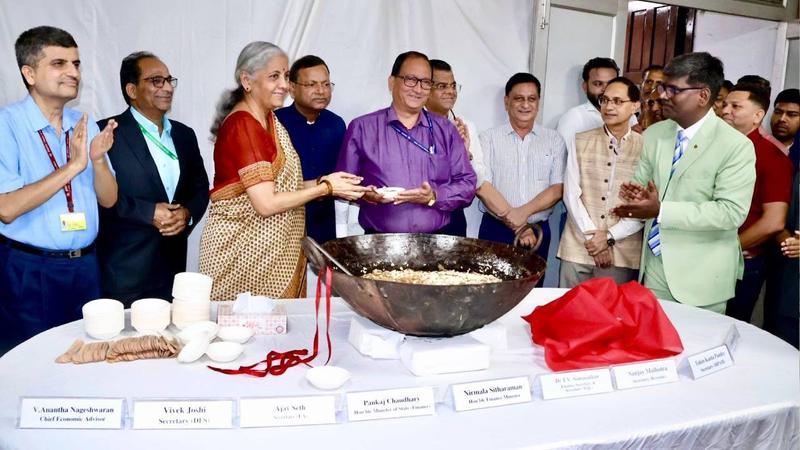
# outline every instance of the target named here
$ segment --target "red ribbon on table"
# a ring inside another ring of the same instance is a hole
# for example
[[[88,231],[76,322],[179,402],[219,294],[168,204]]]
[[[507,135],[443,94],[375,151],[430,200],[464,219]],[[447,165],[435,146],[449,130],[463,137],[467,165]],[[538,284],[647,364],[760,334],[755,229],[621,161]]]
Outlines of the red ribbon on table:
[[[311,356],[305,357],[308,353],[308,349],[300,349],[284,352],[270,351],[264,360],[248,366],[242,366],[238,369],[225,369],[207,366],[211,370],[229,375],[245,374],[257,377],[264,377],[268,375],[278,376],[295,366],[302,364],[307,365],[317,357],[319,340],[319,313],[321,297],[321,284],[324,270],[326,293],[326,335],[328,351],[328,356],[325,365],[330,361],[332,354],[332,347],[330,335],[330,311],[332,270],[327,266],[325,269],[321,269],[317,281],[315,300],[315,311],[316,329],[313,341],[313,350]],[[255,367],[265,363],[266,367],[260,370]]]

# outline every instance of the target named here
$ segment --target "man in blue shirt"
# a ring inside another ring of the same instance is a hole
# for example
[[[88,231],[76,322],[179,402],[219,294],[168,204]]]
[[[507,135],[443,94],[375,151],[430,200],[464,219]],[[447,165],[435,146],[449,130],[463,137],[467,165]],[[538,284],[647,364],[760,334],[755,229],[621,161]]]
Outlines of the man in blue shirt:
[[[175,274],[186,270],[187,242],[194,225],[202,218],[209,200],[209,182],[194,131],[187,126],[166,116],[171,107],[178,79],[171,75],[167,66],[151,52],[136,52],[123,59],[120,70],[120,85],[125,101],[131,107],[114,118],[119,125],[115,132],[115,142],[108,155],[115,169],[119,190],[119,200],[112,209],[100,208],[100,234],[98,238],[98,254],[101,265],[104,296],[128,303],[141,298],[170,298]]]
[[[294,100],[292,105],[276,110],[276,117],[285,127],[300,158],[304,181],[308,185],[315,185],[318,177],[334,172],[346,128],[343,119],[326,108],[330,103],[334,84],[330,80],[329,69],[323,60],[317,56],[307,55],[294,62],[289,71],[290,93]],[[306,223],[307,235],[321,243],[336,238],[335,208],[333,199],[329,197],[306,204]]]
[[[110,122],[101,133],[89,116],[64,106],[77,97],[80,81],[80,62],[77,45],[70,34],[57,28],[43,26],[24,31],[15,42],[16,57],[24,83],[30,93],[24,99],[0,109],[0,248],[0,354],[41,331],[80,318],[82,304],[100,296],[100,283],[94,245],[98,229],[98,204],[109,208],[117,202],[117,185],[106,155],[113,142],[114,121]]]

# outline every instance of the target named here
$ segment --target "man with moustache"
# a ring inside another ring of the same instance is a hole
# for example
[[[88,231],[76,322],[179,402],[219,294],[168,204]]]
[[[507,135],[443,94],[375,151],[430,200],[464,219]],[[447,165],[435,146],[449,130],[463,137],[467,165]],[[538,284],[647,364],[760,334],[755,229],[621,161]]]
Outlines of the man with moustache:
[[[315,186],[317,178],[334,172],[346,128],[343,119],[327,108],[331,100],[335,84],[330,81],[329,68],[321,58],[313,55],[306,55],[293,62],[289,72],[289,92],[294,101],[290,106],[276,110],[275,114],[281,123],[287,130],[300,158],[305,186]],[[331,196],[306,204],[306,233],[320,243],[336,238],[335,202]]]
[[[119,123],[115,143],[108,154],[115,168],[119,187],[119,200],[113,208],[102,208],[99,242],[99,254],[102,270],[104,295],[121,301],[127,305],[140,298],[171,299],[174,274],[186,271],[188,236],[204,214],[209,200],[209,183],[194,131],[186,125],[167,117],[178,80],[171,75],[167,66],[156,56],[148,52],[135,52],[123,59],[120,70],[120,85],[123,97],[129,108],[116,117],[102,121],[100,125],[111,119]]]
[[[432,70],[427,55],[410,50],[397,56],[387,82],[393,100],[389,107],[354,119],[348,127],[337,165],[337,170],[364,176],[363,184],[376,188],[397,187],[405,189],[396,195],[383,195],[376,190],[366,193],[361,200],[359,222],[366,233],[438,233],[449,224],[452,211],[470,204],[475,195],[476,175],[470,164],[464,142],[455,126],[445,118],[423,109],[433,85]]]
[[[67,103],[78,97],[81,76],[78,46],[69,32],[53,27],[41,26],[24,31],[15,42],[16,59],[28,94],[21,100],[0,109],[0,244],[0,355],[39,332],[80,318],[82,304],[100,296],[99,267],[94,249],[98,228],[98,205],[111,208],[117,201],[117,185],[106,155],[113,142],[114,121],[110,121],[102,132],[88,115],[67,107]]]
[[[511,244],[514,238],[527,224],[540,223],[543,233],[537,252],[542,258],[547,259],[550,236],[550,230],[547,220],[555,204],[561,199],[566,158],[566,148],[563,138],[554,130],[545,128],[535,122],[538,111],[541,89],[540,81],[530,73],[517,73],[508,80],[505,86],[504,103],[509,122],[483,132],[480,136],[486,168],[485,180],[478,192],[485,208],[478,238]],[[526,245],[537,245],[536,237],[529,233],[521,236],[521,242]]]
[[[772,136],[778,140],[783,146],[782,151],[787,154],[794,141],[794,138],[800,129],[800,90],[792,88],[782,91],[775,97],[773,112],[770,121]]]
[[[430,112],[449,119],[458,129],[464,141],[468,151],[470,162],[477,176],[476,188],[479,188],[485,179],[483,174],[485,170],[483,162],[483,154],[474,124],[463,117],[457,117],[453,109],[457,100],[461,85],[456,82],[452,68],[447,62],[436,59],[430,60],[433,73],[433,84],[430,95],[426,104],[426,109]],[[452,212],[450,223],[441,233],[459,236],[466,236],[467,224],[464,208],[458,208]]]
[[[642,72],[642,80],[640,85],[641,111],[638,122],[643,130],[653,124],[663,120],[661,109],[658,99],[658,93],[656,89],[658,85],[663,84],[664,77],[662,65],[651,65]]]
[[[794,173],[791,161],[776,145],[762,135],[760,127],[770,103],[770,83],[762,77],[751,75],[740,79],[725,99],[722,119],[747,137],[753,143],[755,150],[755,158],[756,182],[748,215],[739,230],[739,236],[744,258],[744,271],[743,278],[737,282],[735,296],[728,302],[726,314],[749,323],[755,305],[765,280],[766,247],[770,242],[784,227],[791,197],[791,184]]]
[[[612,210],[618,217],[646,219],[639,278],[658,298],[700,307],[723,314],[728,299],[734,296],[736,280],[741,278],[744,266],[737,230],[745,220],[751,201],[755,179],[755,156],[752,143],[743,135],[718,118],[711,109],[724,79],[722,62],[706,52],[680,55],[665,66],[665,82],[657,88],[661,95],[663,113],[667,119],[648,128],[644,135],[644,148],[632,181],[624,183],[619,191],[623,204]]]
[[[642,223],[639,219],[620,218],[610,213],[622,183],[630,179],[638,162],[643,146],[643,137],[631,129],[629,120],[639,107],[640,94],[637,86],[627,78],[619,77],[609,82],[604,92],[599,98],[604,123],[603,127],[577,134],[569,149],[564,188],[564,200],[568,213],[568,220],[560,241],[558,256],[561,260],[559,288],[571,288],[594,277],[611,277],[619,284],[637,279],[642,243]]]

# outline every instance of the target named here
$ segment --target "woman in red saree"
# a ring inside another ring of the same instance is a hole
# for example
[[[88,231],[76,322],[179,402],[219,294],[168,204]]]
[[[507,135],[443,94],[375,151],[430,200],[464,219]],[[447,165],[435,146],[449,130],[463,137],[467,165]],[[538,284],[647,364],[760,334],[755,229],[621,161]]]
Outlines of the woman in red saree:
[[[208,220],[202,235],[200,253],[200,271],[214,279],[211,298],[215,300],[232,300],[238,293],[245,292],[277,298],[297,298],[305,295],[306,262],[300,246],[305,231],[304,204],[329,194],[350,200],[358,199],[368,189],[359,185],[361,178],[344,172],[338,172],[320,178],[315,186],[304,187],[299,157],[293,147],[287,132],[273,114],[274,109],[283,105],[288,90],[288,58],[280,48],[268,42],[254,42],[247,45],[239,55],[235,75],[237,88],[223,94],[211,132],[216,137],[214,151],[215,174]]]

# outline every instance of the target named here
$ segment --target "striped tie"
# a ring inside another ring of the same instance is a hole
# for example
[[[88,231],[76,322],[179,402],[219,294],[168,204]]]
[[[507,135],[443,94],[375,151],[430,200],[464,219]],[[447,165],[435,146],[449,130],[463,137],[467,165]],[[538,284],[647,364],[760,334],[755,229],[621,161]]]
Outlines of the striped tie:
[[[684,154],[688,143],[688,139],[684,133],[684,130],[679,130],[676,141],[670,175],[670,179],[675,170],[678,162]],[[661,254],[660,228],[658,223],[658,219],[656,218],[648,234],[648,245],[655,256],[660,256]]]

